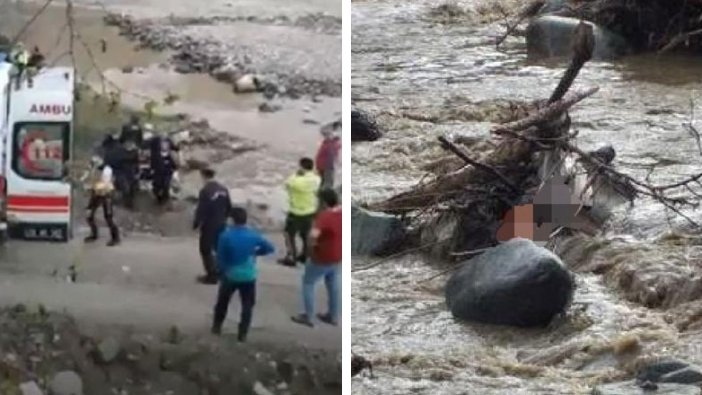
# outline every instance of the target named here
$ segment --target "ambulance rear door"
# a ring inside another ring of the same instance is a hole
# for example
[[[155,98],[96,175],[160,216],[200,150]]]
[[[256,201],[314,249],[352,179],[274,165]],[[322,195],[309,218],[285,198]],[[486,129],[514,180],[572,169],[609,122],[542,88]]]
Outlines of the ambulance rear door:
[[[6,163],[7,183],[7,215],[11,237],[34,240],[67,241],[72,233],[72,217],[71,213],[72,187],[67,179],[69,162],[71,158],[73,107],[73,74],[70,68],[52,68],[41,72],[30,85],[25,82],[19,90],[11,89]]]

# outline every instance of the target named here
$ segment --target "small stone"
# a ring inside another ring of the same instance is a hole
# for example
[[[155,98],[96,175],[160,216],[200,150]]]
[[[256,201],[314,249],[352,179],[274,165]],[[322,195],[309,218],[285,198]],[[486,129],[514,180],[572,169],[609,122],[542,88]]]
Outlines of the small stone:
[[[57,373],[51,381],[50,386],[50,395],[83,395],[83,383],[81,377],[73,371],[64,371]]]
[[[268,102],[263,102],[259,107],[259,111],[265,113],[273,113],[281,110],[282,106],[281,105]]]
[[[126,66],[122,68],[122,72],[126,74],[133,73],[134,71],[134,67],[132,66]]]
[[[37,384],[36,382],[32,381],[30,382],[26,382],[20,385],[19,390],[20,388],[21,394],[22,395],[43,395],[43,392]]]
[[[319,123],[318,121],[311,119],[304,119],[303,122],[305,124],[318,125]]]
[[[248,74],[240,77],[234,82],[234,91],[237,93],[249,93],[258,91],[260,86],[260,80],[254,75]]]
[[[101,342],[98,346],[98,350],[100,362],[107,363],[111,363],[117,357],[120,352],[121,348],[120,343],[114,337],[109,337]]]

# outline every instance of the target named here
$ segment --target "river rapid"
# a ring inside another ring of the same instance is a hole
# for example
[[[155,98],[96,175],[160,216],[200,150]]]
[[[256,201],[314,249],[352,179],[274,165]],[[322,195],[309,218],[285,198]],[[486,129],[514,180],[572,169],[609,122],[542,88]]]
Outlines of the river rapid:
[[[428,281],[441,267],[421,255],[409,255],[390,260],[370,270],[353,272],[352,315],[353,351],[373,361],[375,378],[364,375],[353,379],[353,394],[586,394],[598,383],[631,378],[637,367],[651,358],[665,356],[677,357],[693,363],[702,364],[702,278],[702,238],[687,221],[647,198],[638,198],[633,207],[621,207],[598,237],[571,239],[559,245],[556,251],[576,274],[578,288],[568,314],[544,330],[524,330],[455,322],[445,307],[443,295],[444,275]],[[354,202],[373,202],[413,186],[426,174],[425,164],[444,156],[435,138],[444,133],[483,139],[500,118],[500,111],[512,102],[548,98],[566,66],[566,61],[537,62],[527,59],[524,37],[510,37],[498,51],[493,43],[503,30],[493,4],[475,1],[455,2],[464,13],[449,19],[431,12],[441,3],[421,0],[410,2],[383,0],[352,3],[352,98],[354,107],[374,114],[388,133],[375,143],[354,143],[352,150],[352,193]],[[599,92],[570,111],[579,146],[588,150],[609,142],[617,151],[616,166],[623,172],[655,184],[668,184],[702,171],[702,157],[694,139],[682,125],[691,117],[691,102],[702,113],[702,57],[638,55],[615,61],[587,63],[573,89],[600,86]],[[698,223],[702,218],[699,209],[685,212]],[[516,1],[497,4],[513,12]],[[354,259],[355,268],[370,261]]]

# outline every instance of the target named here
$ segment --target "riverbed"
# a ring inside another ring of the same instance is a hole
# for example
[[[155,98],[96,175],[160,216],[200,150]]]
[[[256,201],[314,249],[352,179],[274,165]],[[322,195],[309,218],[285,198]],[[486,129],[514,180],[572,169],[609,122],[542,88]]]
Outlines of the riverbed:
[[[277,1],[241,2],[214,1],[193,11],[190,2],[153,1],[141,2],[122,1],[77,1],[74,13],[74,52],[69,52],[69,33],[64,2],[56,2],[45,10],[23,31],[21,41],[30,49],[37,45],[51,65],[76,65],[78,78],[106,98],[110,92],[119,92],[120,105],[140,112],[149,101],[156,103],[155,116],[185,115],[193,120],[206,119],[212,128],[256,145],[260,148],[210,163],[219,173],[220,179],[229,186],[234,202],[251,208],[265,207],[256,214],[261,225],[270,229],[281,228],[287,207],[283,181],[296,170],[299,159],[304,156],[314,156],[321,140],[320,127],[341,118],[341,97],[304,95],[298,98],[279,97],[270,102],[280,108],[274,112],[261,112],[258,107],[269,100],[260,93],[236,94],[231,84],[218,81],[206,73],[179,73],[173,63],[173,50],[155,51],[124,35],[115,27],[106,25],[104,19],[109,13],[124,14],[160,29],[178,28],[178,33],[169,38],[176,41],[188,39],[226,54],[244,53],[256,72],[278,75],[280,79],[298,77],[302,80],[340,81],[341,67],[340,4],[310,0],[283,4]],[[12,38],[21,30],[42,4],[30,1],[13,1],[0,4],[0,32]],[[166,213],[159,227],[164,235],[182,235],[189,231],[186,218],[179,209],[179,217]],[[183,175],[181,199],[194,197],[202,184],[196,171]],[[210,161],[211,153],[205,148],[200,153],[203,161]],[[110,132],[115,120],[110,119],[104,132]],[[289,38],[283,46],[280,42],[281,34]]]
[[[701,339],[699,320],[700,239],[687,222],[651,200],[640,198],[633,207],[621,207],[600,236],[562,246],[560,255],[577,274],[578,289],[568,316],[544,330],[523,330],[457,323],[446,310],[443,297],[444,276],[426,282],[440,267],[423,256],[403,256],[352,276],[353,351],[374,361],[376,377],[363,376],[353,380],[354,394],[586,394],[598,383],[630,378],[641,361],[660,356],[674,356],[696,363],[702,362],[702,351],[693,344]],[[453,2],[466,12],[448,20],[432,13],[440,3],[429,1],[404,2],[383,0],[352,3],[352,105],[375,115],[388,133],[379,141],[352,145],[352,195],[355,202],[373,202],[413,186],[425,175],[424,165],[443,155],[435,137],[446,133],[486,139],[495,119],[490,109],[509,101],[525,101],[547,98],[567,65],[567,60],[537,61],[527,59],[524,37],[510,37],[498,51],[494,44],[503,31],[498,18],[481,1]],[[649,174],[652,184],[670,183],[700,171],[702,158],[694,139],[681,124],[691,119],[691,100],[698,113],[702,111],[698,91],[702,88],[701,59],[682,55],[655,56],[639,55],[611,62],[588,62],[573,89],[599,86],[601,91],[572,109],[573,128],[579,131],[577,144],[586,150],[611,143],[617,151],[616,165],[625,173],[643,179]],[[700,222],[700,211],[688,210],[685,214]],[[501,2],[508,10],[515,2]],[[368,262],[356,259],[353,266]],[[594,269],[605,264],[607,271]]]

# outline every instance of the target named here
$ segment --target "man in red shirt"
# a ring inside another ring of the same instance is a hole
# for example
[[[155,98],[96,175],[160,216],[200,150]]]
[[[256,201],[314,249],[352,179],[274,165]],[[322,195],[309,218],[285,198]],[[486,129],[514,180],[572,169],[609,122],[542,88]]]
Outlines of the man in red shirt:
[[[340,269],[342,257],[342,212],[338,196],[333,189],[322,189],[320,193],[320,200],[324,208],[317,216],[310,235],[311,261],[306,264],[303,280],[303,295],[304,313],[291,317],[294,322],[312,327],[314,326],[314,288],[319,279],[324,278],[328,296],[328,308],[327,313],[318,315],[319,320],[328,324],[336,326],[338,322],[340,303]]]

